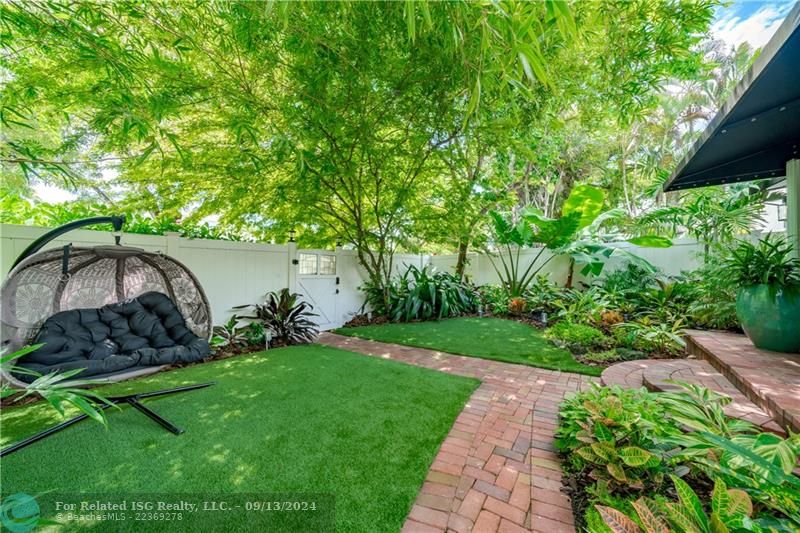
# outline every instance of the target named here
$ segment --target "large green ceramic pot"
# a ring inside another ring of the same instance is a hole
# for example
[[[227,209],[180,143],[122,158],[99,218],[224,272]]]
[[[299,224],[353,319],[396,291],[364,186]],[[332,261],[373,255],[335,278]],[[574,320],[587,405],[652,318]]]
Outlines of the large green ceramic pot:
[[[748,287],[741,288],[738,293],[736,307],[737,316],[745,332],[757,348],[780,352],[800,352],[800,290],[794,289],[777,288],[767,285],[755,285]]]

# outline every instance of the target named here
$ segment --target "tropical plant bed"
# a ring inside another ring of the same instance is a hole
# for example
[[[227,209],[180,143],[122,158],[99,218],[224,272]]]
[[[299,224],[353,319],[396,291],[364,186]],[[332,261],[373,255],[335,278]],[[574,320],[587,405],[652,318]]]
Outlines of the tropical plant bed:
[[[800,451],[800,436],[794,435],[786,439],[760,429],[745,421],[724,416],[722,409],[731,399],[701,387],[684,384],[679,392],[660,393],[600,386],[576,394],[561,405],[556,445],[564,465],[564,490],[572,499],[577,529],[595,533],[620,532],[658,532],[797,531],[800,526],[800,479],[795,472]]]
[[[171,371],[101,389],[106,395],[158,389],[215,380],[216,384],[209,388],[146,402],[163,416],[186,429],[180,437],[170,434],[129,408],[108,411],[108,428],[92,422],[83,422],[2,459],[3,495],[22,492],[39,496],[40,505],[48,498],[44,493],[145,494],[212,494],[251,493],[270,499],[283,495],[312,494],[335,498],[335,528],[342,531],[399,530],[421,486],[439,446],[479,381],[315,345],[303,345],[276,349]],[[2,445],[7,445],[59,421],[57,414],[44,403],[2,410]],[[243,530],[253,525],[244,514],[229,515],[216,529]],[[184,517],[179,529],[200,529],[200,521],[220,519],[201,513]],[[274,531],[290,524],[273,522]]]
[[[567,351],[555,346],[545,338],[541,331],[530,325],[512,320],[488,317],[460,317],[435,321],[392,323],[337,329],[335,333],[378,341],[437,350],[454,354],[481,358],[542,368],[598,376],[602,368],[581,364]]]
[[[616,363],[640,359],[648,359],[679,358],[686,355],[685,353],[666,352],[646,352],[622,346],[618,346],[613,337],[599,329],[581,325],[574,325],[562,322],[554,324],[545,322],[535,315],[488,315],[494,318],[512,321],[527,325],[543,332],[544,336],[556,347],[570,352],[576,361],[587,366],[599,367],[601,370]],[[590,330],[598,333],[600,341],[596,345],[592,339],[595,335],[591,332],[588,339],[579,339],[575,342],[565,342],[552,333],[558,328],[559,323],[571,330]]]

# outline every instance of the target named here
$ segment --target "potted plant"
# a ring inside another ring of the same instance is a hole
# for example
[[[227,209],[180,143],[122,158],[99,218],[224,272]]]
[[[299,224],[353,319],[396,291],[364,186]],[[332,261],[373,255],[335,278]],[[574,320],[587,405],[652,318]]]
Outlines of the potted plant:
[[[726,265],[739,289],[736,304],[736,314],[746,334],[758,348],[781,352],[800,352],[800,259],[792,257],[792,246],[782,237],[774,238],[770,235],[756,244],[741,242],[733,252]]]

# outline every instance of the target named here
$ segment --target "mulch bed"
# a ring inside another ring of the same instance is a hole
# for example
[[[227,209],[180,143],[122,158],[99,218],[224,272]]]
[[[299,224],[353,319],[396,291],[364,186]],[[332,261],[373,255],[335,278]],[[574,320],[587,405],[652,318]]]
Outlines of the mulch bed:
[[[343,328],[359,327],[363,326],[387,324],[386,323],[390,322],[388,318],[384,316],[371,316],[367,314],[360,314],[355,316],[343,325]]]

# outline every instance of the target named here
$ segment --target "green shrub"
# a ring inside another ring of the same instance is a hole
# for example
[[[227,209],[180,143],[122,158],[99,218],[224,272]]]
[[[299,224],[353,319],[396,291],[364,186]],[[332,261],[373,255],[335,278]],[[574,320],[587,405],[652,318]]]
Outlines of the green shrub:
[[[482,285],[478,290],[483,307],[486,311],[496,315],[519,314],[526,312],[536,312],[554,313],[559,310],[557,303],[565,298],[565,291],[550,281],[546,275],[539,275],[530,284],[522,297],[510,297],[509,292],[505,287],[498,285]]]
[[[780,287],[800,286],[800,259],[792,257],[793,246],[783,237],[775,237],[769,236],[761,240],[755,245],[746,241],[740,241],[738,246],[731,252],[731,257],[725,264],[726,270],[737,285],[743,287],[762,284]]]
[[[738,329],[739,325],[735,310],[736,299],[738,288],[727,271],[725,264],[729,257],[728,252],[722,253],[715,252],[707,256],[705,262],[700,268],[683,274],[688,290],[687,301],[687,314],[693,326],[714,329]]]
[[[560,451],[572,452],[577,447],[582,445],[581,431],[585,429],[585,424],[600,410],[599,406],[620,407],[609,419],[609,423],[618,424],[617,418],[636,417],[636,424],[630,428],[637,434],[634,441],[648,446],[653,443],[655,437],[668,434],[658,422],[663,419],[664,407],[657,400],[654,394],[648,392],[644,389],[624,389],[618,386],[604,387],[594,385],[588,390],[579,392],[563,402],[560,407],[559,416],[559,426],[556,433],[556,446]]]
[[[618,353],[615,349],[611,349],[600,352],[591,352],[581,355],[581,362],[598,363],[607,363],[619,361],[621,360]]]
[[[258,347],[265,348],[268,341],[267,335],[268,333],[263,323],[258,321],[251,322],[239,327],[242,317],[233,315],[225,325],[214,326],[213,333],[210,343],[213,348],[218,349],[226,349],[231,350],[244,349],[252,347]]]
[[[564,297],[566,291],[550,281],[547,275],[539,274],[526,291],[524,296],[528,303],[528,308],[534,312],[540,312],[553,313],[558,310],[557,302]]]
[[[560,412],[561,422],[557,432],[556,447],[563,451],[568,451],[572,467],[578,471],[588,471],[590,477],[602,485],[602,490],[610,493],[649,490],[654,490],[662,484],[674,461],[668,458],[669,447],[659,442],[659,438],[674,430],[659,423],[663,415],[663,409],[650,394],[643,390],[627,390],[617,387],[609,388],[595,387],[589,391],[580,393],[563,404]]]
[[[599,352],[590,352],[582,355],[580,358],[582,362],[595,363],[601,363],[606,364],[621,361],[626,361],[646,358],[647,356],[644,352],[621,347],[611,349]]]
[[[715,480],[709,507],[710,515],[704,510],[703,501],[686,482],[675,476],[671,476],[679,500],[673,502],[665,503],[642,497],[632,503],[639,522],[615,508],[597,505],[596,508],[605,524],[615,533],[641,531],[639,524],[643,525],[645,533],[657,533],[667,531],[686,533],[705,531],[719,533],[736,530],[755,531],[764,531],[758,524],[750,519],[753,509],[752,501],[746,492],[736,489],[728,489],[724,482],[719,479]],[[742,527],[753,525],[758,527]]]
[[[633,331],[623,328],[615,327],[611,329],[611,334],[614,344],[618,347],[620,347],[633,350],[636,343],[637,333]]]
[[[601,280],[600,287],[610,293],[637,293],[643,289],[651,287],[655,285],[658,278],[658,274],[630,261],[625,263],[624,268],[619,268],[613,271],[607,273],[605,277]]]
[[[640,292],[637,304],[638,308],[636,313],[637,319],[645,318],[666,323],[671,323],[686,317],[692,291],[690,284],[683,280],[677,280],[667,281],[658,279],[654,288],[645,289]]]
[[[680,318],[673,322],[664,322],[654,321],[647,317],[636,322],[632,322],[617,324],[614,328],[627,332],[628,337],[622,337],[625,341],[624,346],[650,353],[670,356],[679,354],[685,347],[682,331],[687,325]],[[630,346],[626,342],[631,342]]]
[[[498,285],[483,285],[478,290],[481,303],[485,311],[489,312],[496,315],[504,315],[509,313],[509,299],[508,291],[504,288]]]
[[[313,305],[301,300],[302,296],[296,293],[292,293],[286,288],[280,290],[267,293],[265,302],[261,304],[252,304],[237,306],[233,309],[249,309],[253,314],[236,316],[237,319],[250,320],[260,323],[261,327],[250,325],[242,333],[249,343],[258,343],[265,342],[267,336],[280,345],[302,344],[312,342],[320,331],[314,320],[317,315],[312,312]]]
[[[554,305],[558,309],[557,316],[561,319],[565,321],[577,324],[597,325],[601,323],[601,317],[604,311],[610,309],[610,303],[596,286],[583,291],[573,289],[565,290],[561,298],[554,301]]]
[[[658,274],[639,265],[629,262],[624,267],[610,272],[596,286],[609,304],[609,308],[619,310],[624,313],[632,313],[641,307],[640,300],[642,292],[656,285],[658,279]]]
[[[562,403],[556,446],[568,459],[566,470],[585,492],[575,499],[583,506],[581,514],[589,531],[675,531],[681,533],[704,531],[800,531],[800,478],[794,473],[800,453],[800,435],[791,435],[785,439],[759,429],[750,423],[726,416],[722,409],[732,400],[725,396],[695,385],[679,383],[683,390],[667,393],[649,393],[644,390],[624,390],[617,387],[598,387],[579,393]],[[673,481],[666,484],[666,474]]]
[[[375,314],[397,321],[426,320],[452,317],[477,312],[480,301],[477,292],[474,287],[450,273],[437,271],[427,267],[421,269],[411,264],[404,274],[391,280],[384,290],[369,281],[360,288],[366,295],[367,303]]]
[[[589,351],[606,349],[610,344],[610,339],[600,330],[591,326],[580,324],[576,324],[566,321],[562,321],[549,328],[546,333],[548,337],[556,341],[557,344],[562,345],[575,353],[583,353]]]

